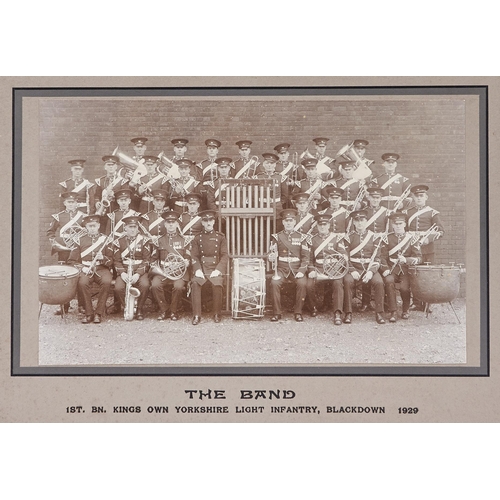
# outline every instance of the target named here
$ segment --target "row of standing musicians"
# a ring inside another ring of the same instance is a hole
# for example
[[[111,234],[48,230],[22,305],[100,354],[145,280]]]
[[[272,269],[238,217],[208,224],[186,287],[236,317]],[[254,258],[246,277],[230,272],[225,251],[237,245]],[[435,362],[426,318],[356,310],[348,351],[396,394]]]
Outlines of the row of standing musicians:
[[[360,166],[356,161],[342,159],[337,162],[338,172],[330,176],[318,173],[318,158],[306,158],[301,161],[301,172],[295,178],[306,177],[301,180],[290,180],[287,174],[276,174],[277,154],[263,154],[262,172],[256,174],[257,178],[275,177],[278,187],[274,202],[278,209],[291,203],[297,212],[280,212],[280,221],[283,228],[277,235],[278,255],[281,247],[285,254],[277,257],[277,273],[283,275],[283,282],[292,274],[297,285],[295,320],[302,321],[302,307],[305,300],[301,272],[292,268],[303,258],[292,255],[297,248],[312,247],[314,237],[324,238],[319,217],[328,216],[328,229],[340,250],[343,244],[349,253],[349,273],[340,281],[364,281],[362,309],[369,308],[370,288],[374,288],[377,323],[383,322],[379,302],[381,285],[391,280],[408,282],[405,258],[410,257],[411,263],[434,262],[434,241],[445,233],[437,211],[427,205],[428,186],[420,185],[411,187],[409,179],[396,172],[398,155],[390,152],[382,156],[385,172],[381,177],[360,179],[353,175]],[[127,175],[117,175],[120,159],[112,155],[103,157],[106,175],[96,181],[95,187],[78,190],[80,184],[74,174],[72,180],[76,186],[72,190],[70,180],[60,184],[64,188],[61,197],[66,210],[54,215],[48,233],[54,252],[59,252],[59,261],[77,262],[74,256],[76,246],[85,256],[78,264],[93,263],[95,268],[105,264],[95,257],[105,235],[108,243],[122,245],[126,228],[125,218],[137,216],[138,236],[158,243],[167,231],[167,224],[162,216],[174,208],[178,219],[175,224],[179,235],[189,242],[187,249],[197,242],[195,236],[207,234],[199,208],[217,209],[220,204],[224,205],[223,190],[218,192],[218,179],[230,178],[236,162],[224,157],[215,159],[216,173],[210,172],[210,180],[194,182],[189,170],[198,167],[188,159],[176,160],[180,176],[172,180],[158,167],[158,157],[143,157],[149,176],[159,177],[159,190],[142,180],[133,187]],[[373,268],[381,265],[380,256],[396,232],[390,237],[388,217],[403,208],[405,234],[397,236],[398,243],[387,251],[396,252],[400,260],[397,269],[383,270],[383,280]],[[82,221],[85,213],[79,210],[83,204],[99,219],[92,222],[105,230],[101,236],[86,248],[81,246],[92,234]],[[84,284],[78,288],[85,313],[84,322],[99,322],[103,314],[102,306],[93,314],[91,302],[84,299]],[[352,310],[347,299],[342,302],[342,308],[338,307],[339,294],[337,290],[334,313],[336,325],[340,322],[340,314],[344,312],[344,322],[351,322]],[[273,320],[278,320],[282,313],[276,286],[283,284],[274,279],[271,283],[273,302]],[[220,320],[219,289],[223,281],[220,276],[208,276],[210,282],[219,277],[220,285],[215,285],[214,304],[216,321]],[[119,292],[129,278],[116,270],[117,276],[115,287],[123,307],[124,299]],[[198,295],[193,287],[193,323],[199,322],[200,310],[194,303]],[[84,160],[71,160],[70,164],[73,173],[83,169]],[[137,318],[143,318],[142,306],[147,294],[142,293],[137,309]],[[293,236],[285,226],[285,217],[294,219]],[[311,291],[309,308],[314,316],[317,308]],[[395,320],[395,306],[387,304],[391,322]],[[403,319],[408,317],[408,301],[403,298]],[[351,242],[366,234],[371,236],[353,247]],[[279,154],[288,149],[289,144],[280,144],[275,149]],[[165,305],[154,296],[162,310],[160,317],[166,317]],[[93,269],[90,277],[84,273],[89,282],[99,280]],[[178,317],[175,304],[170,306],[172,320]],[[161,257],[156,250],[151,252],[160,262],[157,268],[162,269]],[[321,250],[323,254],[332,249],[330,240]],[[138,261],[135,265],[145,276],[146,270]],[[131,209],[134,199],[141,211]],[[314,280],[314,270],[309,270],[309,277]],[[351,269],[351,265],[362,267],[357,271]],[[159,278],[163,286],[169,279]],[[93,193],[95,204],[88,202]],[[337,279],[329,280],[338,288]],[[225,236],[215,232],[217,240]],[[281,263],[288,265],[288,275]],[[186,179],[192,185],[184,188]],[[170,189],[161,189],[166,182]],[[363,213],[367,218],[363,227]],[[354,210],[364,208],[361,214]],[[404,255],[408,252],[421,255]]]

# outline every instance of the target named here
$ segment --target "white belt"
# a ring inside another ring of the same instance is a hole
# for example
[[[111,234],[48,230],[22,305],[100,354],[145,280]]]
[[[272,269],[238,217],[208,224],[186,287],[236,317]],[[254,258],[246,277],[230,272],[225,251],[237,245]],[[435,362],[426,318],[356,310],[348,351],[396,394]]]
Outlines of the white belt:
[[[369,258],[350,258],[351,262],[364,264],[367,263],[368,263],[372,260]]]
[[[143,262],[143,260],[139,260],[125,259],[123,260],[123,264],[128,265],[132,264],[130,265],[142,264]]]
[[[299,262],[300,260],[300,258],[296,257],[279,257],[279,261],[286,262]]]

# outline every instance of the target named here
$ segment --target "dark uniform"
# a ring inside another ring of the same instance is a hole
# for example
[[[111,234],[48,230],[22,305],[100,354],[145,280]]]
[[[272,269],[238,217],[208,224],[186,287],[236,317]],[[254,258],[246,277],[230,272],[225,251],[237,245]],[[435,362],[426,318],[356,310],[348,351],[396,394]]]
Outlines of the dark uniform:
[[[318,287],[328,283],[332,285],[333,291],[333,296],[332,303],[335,316],[335,324],[341,324],[341,315],[343,308],[344,297],[343,278],[330,278],[324,272],[324,267],[325,259],[329,256],[338,256],[339,253],[344,255],[346,268],[348,264],[348,257],[343,240],[343,236],[338,236],[331,232],[324,234],[317,234],[311,239],[310,260],[308,268],[307,295],[313,316],[316,316],[317,303],[316,291]],[[317,214],[316,218],[317,224],[330,224],[330,219],[328,215]],[[315,274],[311,278],[311,273]]]
[[[377,322],[381,324],[386,322],[381,315],[384,310],[384,286],[382,278],[378,272],[380,265],[380,248],[382,241],[380,238],[377,243],[373,232],[366,230],[361,234],[356,231],[352,231],[348,236],[349,240],[347,246],[350,261],[349,272],[345,277],[344,282],[346,286],[344,308],[346,314],[352,315],[352,300],[355,289],[355,281],[352,275],[353,272],[358,272],[361,280],[368,271],[372,271],[373,275],[369,282],[371,285],[374,293],[376,318]],[[366,211],[355,211],[352,215],[354,221],[364,218],[366,220]],[[350,322],[350,316],[347,321]]]
[[[345,207],[339,204],[339,206],[334,208],[330,204],[330,206],[318,212],[319,215],[327,215],[330,217],[331,231],[337,235],[344,237],[346,232],[349,218],[349,214],[345,208]],[[325,194],[327,198],[332,198],[341,199],[343,194],[343,190],[333,186],[331,186],[325,189]]]
[[[302,321],[302,311],[307,292],[307,278],[305,274],[309,263],[310,251],[306,241],[306,236],[294,230],[288,232],[284,230],[276,234],[272,235],[270,253],[276,256],[276,261],[272,264],[275,269],[275,274],[270,281],[270,286],[272,299],[273,313],[271,321],[278,321],[281,317],[282,312],[281,305],[281,288],[286,283],[291,283],[295,284],[296,288],[294,311],[296,321]],[[280,215],[282,219],[297,220],[297,211],[294,209],[284,209]],[[303,273],[302,277],[297,278],[296,273]]]
[[[186,196],[191,193],[199,193],[202,187],[202,183],[194,178],[193,176],[189,174],[170,181],[169,196],[168,194],[169,202],[169,206],[171,210],[174,210],[180,214],[187,210],[187,205]],[[184,159],[177,162],[180,171],[185,172],[183,171],[189,172],[190,169],[194,168],[194,162],[188,159]]]
[[[191,173],[195,179],[201,182],[212,181],[216,178],[217,174],[217,166],[216,162],[218,149],[220,148],[221,142],[215,139],[209,139],[205,141],[208,150],[208,148],[215,150],[217,149],[214,156],[210,156],[197,164]]]
[[[257,173],[260,163],[256,157],[251,157],[248,159],[246,159],[241,156],[233,162],[234,169],[231,175],[235,178],[251,178]],[[248,149],[252,142],[253,141],[244,140],[236,142],[236,144],[241,149]]]
[[[96,213],[102,216],[119,208],[116,202],[115,197],[116,191],[130,188],[129,187],[129,180],[120,176],[118,173],[108,174],[95,179],[95,197],[94,199],[96,207]],[[114,164],[118,165],[119,161],[118,157],[111,155],[101,157],[105,164]],[[97,206],[102,202],[103,199],[107,200],[110,201],[110,206],[106,208]],[[105,194],[104,199],[103,197],[103,191]]]
[[[279,213],[288,202],[288,184],[283,179],[282,175],[278,173],[269,173],[262,167],[264,171],[259,173],[256,175],[257,179],[272,179],[274,184],[275,196],[274,200],[269,200],[273,202],[277,212]],[[262,155],[265,159],[264,163],[273,163],[276,165],[278,158],[279,157],[272,153],[265,153]]]
[[[168,185],[167,177],[163,173],[156,170],[152,173],[145,174],[144,176],[140,177],[139,182],[135,189],[135,204],[132,206],[137,207],[138,212],[145,214],[153,209],[153,192],[158,190],[165,189]],[[144,159],[146,163],[158,161],[156,157],[146,156]],[[146,189],[141,195],[138,190],[141,186]]]
[[[196,212],[187,210],[189,211],[182,213],[179,219],[179,224],[180,230],[183,236],[187,236],[192,237],[200,233],[203,229],[201,221],[201,217],[196,209]],[[191,193],[186,196],[186,202],[188,203],[188,207],[195,202],[200,206],[201,202],[201,195],[197,193]]]
[[[348,210],[359,210],[363,205],[363,200],[364,196],[362,196],[360,201],[358,195],[361,189],[364,189],[364,181],[352,178],[353,179],[348,179],[343,177],[336,180],[336,187],[343,189],[343,195],[341,204],[345,205]],[[342,161],[338,163],[340,167],[354,168],[355,163],[348,161]],[[359,203],[354,207],[354,202],[358,199]]]
[[[142,215],[139,221],[145,229],[146,234],[152,241],[155,244],[162,235],[164,235],[166,231],[163,216],[165,212],[169,212],[167,208],[156,209],[156,208]],[[157,200],[167,200],[167,192],[160,189],[152,192],[152,197]]]
[[[201,294],[202,287],[208,284],[212,287],[213,299],[213,306],[214,318],[216,322],[220,322],[220,315],[222,308],[222,296],[224,276],[227,272],[228,258],[227,238],[222,233],[214,231],[206,231],[204,227],[202,232],[195,236],[191,247],[192,269],[192,292],[193,324],[198,324],[201,317],[201,309],[202,305]],[[202,220],[215,220],[215,211],[208,210],[200,213]],[[221,274],[217,276],[211,277],[212,272],[217,271]],[[201,278],[195,274],[200,271],[205,275]]]
[[[95,235],[87,234],[81,237],[78,244],[74,247],[67,262],[81,270],[78,282],[78,291],[85,310],[85,317],[81,323],[100,323],[106,309],[106,303],[111,286],[112,280],[112,274],[110,269],[112,266],[112,252],[109,246],[110,238],[103,234],[99,233]],[[97,284],[99,288],[97,299],[97,306],[94,314],[92,303],[91,287],[93,283]],[[95,215],[85,217],[83,221],[84,225],[90,222],[100,222],[100,217]],[[103,258],[99,260],[95,257],[100,252]]]
[[[189,239],[179,234],[177,230],[171,233],[165,232],[158,241],[158,246],[153,249],[152,258],[153,263],[150,271],[151,287],[151,291],[160,309],[160,315],[159,320],[166,319],[167,315],[168,307],[165,297],[165,291],[171,288],[170,319],[175,320],[179,319],[178,312],[179,306],[182,295],[190,278],[187,269],[189,264],[190,254],[188,246]],[[168,278],[162,273],[169,268],[167,257],[172,255],[185,260],[183,268],[182,263],[175,261],[176,270],[170,270],[169,273],[172,277]],[[175,222],[178,220],[178,213],[173,211],[163,213],[163,220]],[[181,277],[182,269],[184,269],[184,275]]]
[[[395,284],[399,282],[399,288],[402,300],[402,319],[408,319],[408,313],[410,305],[411,292],[410,287],[410,281],[408,271],[408,265],[416,265],[421,263],[421,252],[417,237],[411,233],[403,232],[401,234],[391,233],[387,236],[387,244],[382,247],[382,255],[380,271],[383,277],[388,310],[391,314],[390,322],[395,322],[397,305],[396,300],[396,291]],[[405,215],[400,213],[396,213],[391,216],[391,220],[395,222],[407,221]],[[400,261],[401,257],[404,257],[405,262]]]
[[[149,242],[148,238],[139,233],[133,238],[128,237],[126,234],[113,242],[113,261],[117,272],[117,276],[115,284],[115,290],[120,299],[122,306],[125,307],[125,300],[126,284],[121,277],[121,273],[127,273],[130,265],[133,274],[139,274],[140,278],[133,286],[139,290],[140,294],[137,305],[137,319],[141,320],[144,318],[143,313],[143,307],[148,295],[149,287],[148,271],[151,257]],[[136,216],[125,218],[124,224],[138,224],[140,218]]]
[[[77,208],[86,214],[90,214],[95,210],[94,193],[94,184],[82,177],[72,177],[62,182],[59,183],[61,190],[60,194],[61,198],[61,209],[63,209],[62,200],[62,193],[71,192],[75,194],[77,198]],[[68,162],[73,170],[75,168],[83,169],[84,160],[72,160]]]

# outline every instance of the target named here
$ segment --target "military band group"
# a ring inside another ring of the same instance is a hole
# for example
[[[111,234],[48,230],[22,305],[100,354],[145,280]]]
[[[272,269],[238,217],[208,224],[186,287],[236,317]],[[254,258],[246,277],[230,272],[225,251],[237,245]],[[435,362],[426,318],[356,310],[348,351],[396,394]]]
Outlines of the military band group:
[[[237,141],[238,158],[220,155],[221,140],[206,139],[207,158],[199,162],[188,159],[188,139],[172,139],[173,154],[146,155],[147,137],[131,138],[135,155],[128,156],[117,148],[113,154],[102,156],[104,175],[91,182],[84,177],[85,159],[70,160],[71,178],[60,183],[61,211],[53,215],[47,234],[54,254],[58,253],[58,261],[79,268],[78,303],[83,323],[100,323],[105,315],[124,311],[126,319],[144,320],[147,297],[154,301],[158,320],[179,320],[183,300],[190,298],[193,325],[201,323],[202,303],[211,287],[213,320],[220,323],[223,303],[223,291],[229,266],[228,245],[220,210],[230,203],[223,188],[226,179],[272,179],[274,187],[271,203],[276,209],[276,233],[272,235],[266,257],[272,271],[267,278],[272,304],[271,322],[282,318],[281,293],[283,286],[295,287],[294,319],[301,323],[305,307],[314,318],[320,310],[332,312],[334,325],[352,322],[353,298],[361,296],[361,311],[370,310],[373,299],[375,321],[380,324],[409,318],[410,309],[423,309],[423,304],[412,298],[408,270],[409,266],[434,262],[434,242],[443,236],[444,229],[439,212],[428,204],[430,186],[416,183],[397,171],[399,154],[388,152],[381,156],[383,173],[376,175],[372,170],[374,162],[365,157],[368,141],[357,138],[331,158],[326,153],[328,138],[320,137],[312,139],[316,152],[291,153],[291,144],[282,143],[258,156],[251,153],[251,140]],[[114,306],[106,311],[106,303],[114,281]],[[398,315],[397,290],[401,295],[402,307]],[[97,288],[97,306],[93,307],[92,294]],[[320,286],[323,290],[322,305],[317,299]]]

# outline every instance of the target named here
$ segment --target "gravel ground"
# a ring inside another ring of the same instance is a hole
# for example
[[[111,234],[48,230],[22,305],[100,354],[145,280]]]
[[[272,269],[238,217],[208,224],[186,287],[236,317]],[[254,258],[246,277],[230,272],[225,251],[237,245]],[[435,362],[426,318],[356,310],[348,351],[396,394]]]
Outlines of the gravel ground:
[[[303,324],[295,322],[291,312],[286,312],[279,323],[271,323],[267,312],[264,318],[256,320],[235,320],[225,314],[220,324],[215,324],[209,314],[203,314],[200,326],[191,326],[191,312],[185,312],[178,322],[156,320],[158,313],[148,311],[144,321],[125,322],[121,315],[107,316],[101,324],[82,325],[76,310],[76,301],[72,302],[70,312],[64,320],[54,314],[58,307],[44,304],[39,323],[39,360],[41,365],[122,364],[160,364],[263,363],[277,364],[286,363],[320,363],[447,364],[466,363],[465,299],[456,299],[453,304],[460,320],[459,324],[449,304],[435,304],[427,318],[424,312],[412,312],[408,321],[399,319],[395,324],[376,325],[373,312],[353,313],[353,324],[334,326],[332,313],[321,313],[313,319],[305,311]]]

